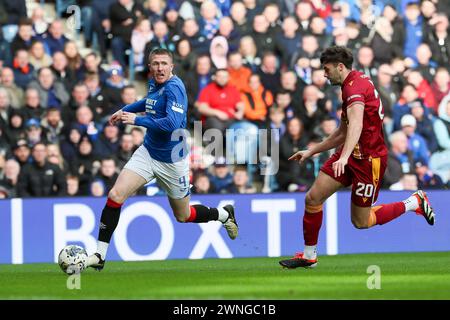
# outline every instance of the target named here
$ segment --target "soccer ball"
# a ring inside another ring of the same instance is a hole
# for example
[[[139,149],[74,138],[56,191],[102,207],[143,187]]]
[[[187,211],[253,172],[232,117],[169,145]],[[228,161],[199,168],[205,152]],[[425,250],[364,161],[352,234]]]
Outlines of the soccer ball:
[[[63,272],[67,274],[72,274],[79,273],[84,270],[87,262],[88,256],[86,250],[80,246],[76,245],[68,245],[61,250],[58,256],[58,263]]]

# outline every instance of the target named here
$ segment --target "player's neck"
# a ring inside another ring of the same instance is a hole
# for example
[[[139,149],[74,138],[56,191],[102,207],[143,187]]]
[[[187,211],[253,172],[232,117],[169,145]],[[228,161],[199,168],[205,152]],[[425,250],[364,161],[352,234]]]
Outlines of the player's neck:
[[[342,74],[341,82],[341,86],[343,84],[348,76],[351,72],[353,70],[349,69],[345,69]]]

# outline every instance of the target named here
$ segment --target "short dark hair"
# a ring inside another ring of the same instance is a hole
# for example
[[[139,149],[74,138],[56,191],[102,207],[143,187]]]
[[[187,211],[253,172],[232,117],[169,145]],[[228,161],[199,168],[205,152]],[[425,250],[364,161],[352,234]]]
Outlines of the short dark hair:
[[[320,61],[322,65],[329,63],[336,63],[334,64],[340,63],[344,64],[346,68],[351,69],[352,69],[353,59],[353,55],[351,51],[347,48],[342,46],[332,46],[323,51],[320,57]]]
[[[156,55],[166,55],[170,57],[172,62],[173,60],[173,55],[171,51],[167,49],[158,47],[150,51],[148,58],[149,62],[151,61],[153,56]]]

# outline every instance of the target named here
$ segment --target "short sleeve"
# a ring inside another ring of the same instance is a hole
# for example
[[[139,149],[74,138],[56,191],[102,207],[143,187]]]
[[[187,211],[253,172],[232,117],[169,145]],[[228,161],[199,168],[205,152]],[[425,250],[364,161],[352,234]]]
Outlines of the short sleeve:
[[[366,98],[367,84],[363,81],[352,81],[346,85],[343,89],[343,96],[344,102],[346,106],[351,106],[353,103],[358,102],[365,104],[366,100]]]

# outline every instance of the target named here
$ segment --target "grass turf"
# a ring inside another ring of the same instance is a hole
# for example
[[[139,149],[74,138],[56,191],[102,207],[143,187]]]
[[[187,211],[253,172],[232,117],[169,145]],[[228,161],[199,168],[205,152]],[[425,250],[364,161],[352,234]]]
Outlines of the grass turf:
[[[54,264],[0,265],[0,299],[450,299],[450,252],[432,252],[427,253],[375,254],[324,256],[320,257],[318,268],[312,269],[282,269],[278,264],[279,258],[250,258],[158,261],[142,262],[116,262],[108,261],[103,271],[99,273],[90,269],[81,274],[81,290],[68,290],[66,286],[67,276]],[[378,265],[381,271],[381,289],[367,289],[367,281],[372,274],[367,273],[367,268],[371,265]]]

